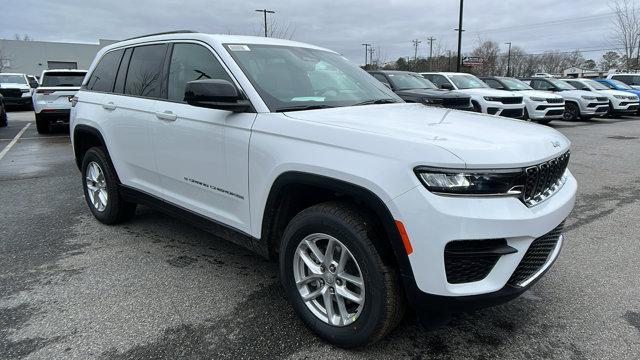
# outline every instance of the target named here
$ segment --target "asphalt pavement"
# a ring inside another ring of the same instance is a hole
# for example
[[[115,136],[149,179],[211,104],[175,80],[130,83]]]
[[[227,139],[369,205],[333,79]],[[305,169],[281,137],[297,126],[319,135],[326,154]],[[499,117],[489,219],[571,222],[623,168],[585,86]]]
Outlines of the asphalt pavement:
[[[551,125],[569,137],[573,143],[570,167],[580,184],[577,205],[567,222],[565,245],[556,264],[530,291],[508,304],[454,317],[448,326],[435,330],[425,330],[409,315],[388,338],[364,349],[344,351],[321,341],[302,325],[286,302],[277,279],[277,265],[178,219],[141,206],[132,222],[116,226],[103,226],[92,217],[83,199],[80,174],[75,165],[68,135],[64,130],[44,137],[37,134],[32,112],[9,112],[9,128],[0,128],[0,359],[252,359],[256,358],[321,359],[548,359],[640,359],[640,118],[598,119],[582,122],[555,122]]]

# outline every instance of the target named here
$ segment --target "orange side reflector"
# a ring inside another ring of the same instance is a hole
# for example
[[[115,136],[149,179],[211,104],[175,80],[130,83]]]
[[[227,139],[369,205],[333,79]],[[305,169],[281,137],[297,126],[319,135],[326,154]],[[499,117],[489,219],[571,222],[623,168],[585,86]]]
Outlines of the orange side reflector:
[[[397,227],[403,242],[407,255],[410,255],[413,251],[409,238],[406,232],[406,230],[402,222],[398,220],[394,220]]]

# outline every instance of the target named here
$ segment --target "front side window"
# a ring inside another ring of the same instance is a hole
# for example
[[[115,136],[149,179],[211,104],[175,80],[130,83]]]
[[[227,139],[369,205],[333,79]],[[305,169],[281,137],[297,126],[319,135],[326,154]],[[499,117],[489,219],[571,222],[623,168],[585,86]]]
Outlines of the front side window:
[[[159,45],[150,45],[135,47],[130,60],[125,85],[124,93],[130,95],[146,97],[159,97],[160,93],[161,81],[166,45],[163,44]]]
[[[24,76],[20,75],[16,75],[0,74],[0,83],[4,83],[23,84],[27,84],[27,82]]]
[[[530,90],[533,88],[521,80],[520,80],[512,78],[501,78],[501,81],[506,85],[508,89],[513,91],[526,90]]]
[[[196,80],[209,79],[223,79],[232,82],[230,77],[220,63],[208,49],[200,45],[188,43],[176,43],[173,48],[169,70],[168,85],[168,99],[174,101],[184,101],[185,86],[188,82]]]
[[[599,82],[592,80],[584,80],[584,82],[588,84],[591,87],[596,90],[609,90],[609,87]]]
[[[497,89],[504,89],[504,86],[499,82],[493,79],[485,79],[484,82],[492,88]]]
[[[377,101],[402,102],[392,91],[367,73],[340,55],[327,51],[300,47],[250,44],[226,44],[225,46],[236,62],[242,69],[271,111],[285,111],[285,109],[303,109],[310,106],[331,107],[349,106]]]
[[[85,74],[84,72],[47,72],[43,74],[42,85],[44,87],[77,87],[81,85],[84,78]]]
[[[613,89],[619,89],[630,90],[634,89],[630,86],[620,81],[611,79],[612,80],[608,80],[609,82],[610,83],[605,83],[603,84],[608,85]]]
[[[459,89],[466,89],[485,88],[489,87],[486,84],[476,77],[472,75],[450,75],[451,80],[455,85]]]
[[[432,74],[427,76],[431,76],[431,78],[425,76],[426,78],[435,84],[439,87],[440,87],[445,84],[452,85],[446,77],[442,75],[436,74]]]
[[[383,74],[377,73],[373,73],[375,74],[372,74],[375,78],[384,84],[387,84],[390,88],[391,86],[391,85],[387,79]]]
[[[394,87],[400,90],[421,89],[436,89],[436,87],[428,80],[423,77],[409,73],[392,73],[388,74],[390,81],[393,83]]]
[[[86,88],[89,90],[107,92],[112,92],[119,64],[123,54],[124,50],[117,50],[105,54],[99,62],[92,73],[87,83]]]

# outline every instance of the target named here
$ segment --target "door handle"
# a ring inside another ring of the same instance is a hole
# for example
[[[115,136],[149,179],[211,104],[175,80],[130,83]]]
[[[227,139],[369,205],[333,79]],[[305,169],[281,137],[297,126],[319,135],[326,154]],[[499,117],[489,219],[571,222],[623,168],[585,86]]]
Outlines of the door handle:
[[[106,110],[112,111],[116,109],[117,107],[113,102],[109,102],[105,104],[102,104],[102,107]]]
[[[156,113],[156,117],[161,120],[168,121],[174,121],[177,119],[177,115],[170,111],[166,111],[162,112],[158,112]]]

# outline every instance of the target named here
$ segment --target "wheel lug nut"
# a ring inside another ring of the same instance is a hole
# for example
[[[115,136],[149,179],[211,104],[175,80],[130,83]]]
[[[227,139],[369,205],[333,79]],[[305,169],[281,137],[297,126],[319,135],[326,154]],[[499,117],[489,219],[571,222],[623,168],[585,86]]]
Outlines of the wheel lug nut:
[[[334,294],[335,291],[333,287],[330,287],[329,290],[330,294]]]
[[[320,268],[320,270],[324,272],[326,270],[324,265],[321,265]]]
[[[335,272],[335,266],[331,265],[329,269],[331,272]]]
[[[336,284],[340,286],[341,284],[342,286],[342,280],[340,279],[336,279]]]

